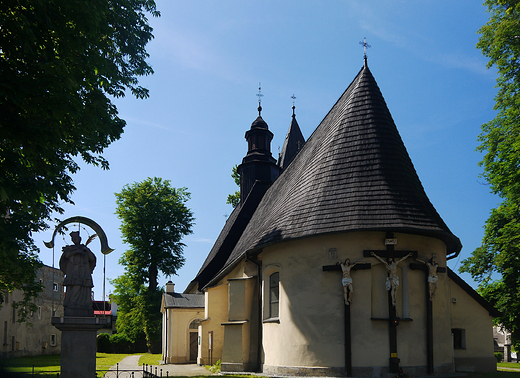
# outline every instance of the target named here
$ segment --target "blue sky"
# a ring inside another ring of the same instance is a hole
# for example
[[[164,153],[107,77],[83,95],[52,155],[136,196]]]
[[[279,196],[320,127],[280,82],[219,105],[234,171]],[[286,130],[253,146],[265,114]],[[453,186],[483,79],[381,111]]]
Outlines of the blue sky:
[[[113,143],[104,153],[110,164],[110,171],[84,165],[74,178],[77,189],[72,196],[75,206],[65,205],[63,219],[74,216],[86,216],[98,222],[107,234],[110,246],[116,250],[106,257],[108,279],[124,273],[117,261],[126,248],[122,241],[115,209],[115,195],[124,185],[156,176],[171,180],[173,187],[187,187],[192,196],[188,204],[196,217],[194,233],[184,239],[186,264],[173,279],[177,291],[183,291],[201,266],[232,209],[226,202],[227,195],[237,189],[230,175],[232,166],[239,163],[248,151],[244,135],[256,117],[258,85],[262,85],[262,116],[275,136],[271,145],[276,158],[291,121],[292,94],[296,96],[296,116],[305,138],[309,137],[363,65],[363,48],[359,43],[365,37],[371,46],[368,50],[368,64],[380,88],[429,198],[443,219],[464,246],[459,258],[448,263],[455,271],[480,243],[488,213],[499,201],[480,176],[482,154],[475,151],[481,125],[494,117],[495,69],[485,69],[487,61],[475,47],[479,37],[476,31],[489,20],[485,8],[477,1],[351,1],[264,1],[260,2],[177,0],[161,0],[156,3],[163,16],[149,19],[156,38],[147,46],[155,75],[142,78],[141,83],[150,90],[150,99],[137,100],[129,96],[115,101],[121,117],[128,122],[121,139]],[[94,273],[95,299],[102,299],[103,261],[98,241],[89,245],[98,258],[98,267]],[[52,250],[45,248],[42,243],[51,239],[51,229],[34,236],[43,262],[52,266]],[[70,241],[57,236],[54,261],[57,267],[61,247]],[[462,276],[475,287],[469,276]],[[107,294],[113,289],[107,282]],[[88,234],[82,229],[84,240]]]

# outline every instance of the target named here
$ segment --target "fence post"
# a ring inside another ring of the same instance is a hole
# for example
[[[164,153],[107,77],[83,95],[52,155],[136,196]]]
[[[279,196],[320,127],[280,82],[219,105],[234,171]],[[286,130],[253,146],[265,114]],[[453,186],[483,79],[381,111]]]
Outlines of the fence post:
[[[162,374],[162,369],[160,369],[160,377],[164,376]]]
[[[119,376],[119,363],[116,363],[116,378],[120,377]]]

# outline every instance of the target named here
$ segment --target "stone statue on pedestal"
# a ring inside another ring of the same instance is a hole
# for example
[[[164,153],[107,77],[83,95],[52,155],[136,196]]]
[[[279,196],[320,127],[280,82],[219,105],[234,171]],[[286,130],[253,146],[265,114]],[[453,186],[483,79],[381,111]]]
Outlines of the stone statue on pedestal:
[[[64,302],[64,308],[65,316],[90,317],[94,316],[92,304],[92,288],[93,286],[92,273],[96,265],[96,257],[85,245],[81,244],[81,238],[78,231],[70,232],[71,239],[74,244],[65,246],[59,262],[60,269],[65,275],[64,284],[66,291]]]

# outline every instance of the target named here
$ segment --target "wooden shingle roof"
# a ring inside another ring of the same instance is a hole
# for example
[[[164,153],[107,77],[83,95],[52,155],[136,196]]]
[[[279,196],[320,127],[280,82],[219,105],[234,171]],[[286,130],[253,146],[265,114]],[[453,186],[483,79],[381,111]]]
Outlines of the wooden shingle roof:
[[[258,205],[271,183],[264,183],[257,181],[244,201],[240,202],[230,215],[211,250],[196,276],[190,283],[184,292],[187,293],[191,292],[197,284],[199,289],[203,288],[225,265],[242,234],[254,213]]]
[[[302,133],[295,116],[294,111],[293,113],[291,123],[287,134],[278,160],[278,164],[280,168],[284,169],[291,163],[294,158],[303,147],[305,140]]]
[[[293,161],[267,191],[224,266],[224,270],[249,251],[257,250],[272,243],[316,235],[354,231],[382,231],[401,232],[435,237],[445,242],[448,254],[458,254],[462,246],[459,239],[450,231],[429,200],[419,179],[378,86],[366,64],[320,124]]]

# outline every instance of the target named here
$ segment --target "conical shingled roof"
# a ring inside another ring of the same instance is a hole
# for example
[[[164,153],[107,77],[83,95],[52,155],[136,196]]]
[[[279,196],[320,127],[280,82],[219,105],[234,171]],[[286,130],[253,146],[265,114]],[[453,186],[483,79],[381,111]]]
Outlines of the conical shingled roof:
[[[353,231],[381,231],[402,232],[437,237],[446,243],[448,253],[458,253],[462,247],[458,238],[452,234],[427,197],[377,84],[366,64],[309,139],[302,150],[266,193],[226,263],[224,269],[246,253],[275,242],[322,234]]]

